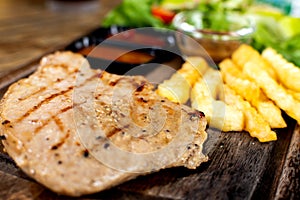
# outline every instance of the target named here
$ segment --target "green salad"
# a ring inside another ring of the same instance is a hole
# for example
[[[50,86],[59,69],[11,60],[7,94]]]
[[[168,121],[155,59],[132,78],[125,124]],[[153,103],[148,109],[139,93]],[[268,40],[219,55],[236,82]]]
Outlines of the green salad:
[[[258,4],[253,0],[199,0],[123,0],[122,3],[109,13],[108,14],[103,21],[102,26],[107,27],[113,25],[132,27],[163,27],[172,29],[172,19],[177,13],[183,10],[200,10],[206,17],[204,23],[204,27],[212,30],[221,31],[226,31],[230,24],[225,20],[227,15],[230,13],[237,12],[250,18],[254,21],[256,30],[253,36],[251,45],[255,48],[260,51],[267,47],[272,47],[284,56],[288,60],[300,67],[300,18],[297,18],[287,15],[280,10],[270,6],[271,5]]]

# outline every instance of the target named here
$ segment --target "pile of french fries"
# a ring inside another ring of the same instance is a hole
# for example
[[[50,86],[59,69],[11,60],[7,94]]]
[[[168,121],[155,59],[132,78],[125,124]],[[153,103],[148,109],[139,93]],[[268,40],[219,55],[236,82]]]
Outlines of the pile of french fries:
[[[171,100],[172,101],[184,104],[189,100],[192,107],[203,112],[207,119],[209,126],[226,132],[233,131],[245,131],[249,132],[250,136],[257,138],[260,142],[267,142],[276,140],[277,136],[273,129],[286,127],[287,125],[282,116],[282,111],[294,119],[300,124],[300,68],[291,63],[287,62],[283,57],[274,50],[270,48],[265,49],[261,54],[250,46],[243,44],[234,52],[231,58],[228,58],[219,63],[220,71],[210,67],[204,59],[200,57],[188,57],[186,61],[178,71],[158,86],[157,91],[158,94]]]

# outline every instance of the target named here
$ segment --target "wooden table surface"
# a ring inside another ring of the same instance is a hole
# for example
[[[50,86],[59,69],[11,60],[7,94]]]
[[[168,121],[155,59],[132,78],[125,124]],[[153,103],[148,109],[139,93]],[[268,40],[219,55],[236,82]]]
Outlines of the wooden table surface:
[[[101,21],[106,13],[118,4],[121,0],[99,0],[97,8],[85,11],[85,10],[68,9],[64,10],[52,9],[50,2],[52,1],[38,0],[0,0],[0,78],[5,76],[10,71],[24,66],[40,57],[46,53],[51,52],[69,43],[78,37],[92,30],[101,25]]]
[[[210,160],[195,170],[189,170],[182,168],[165,169],[159,172],[138,178],[106,191],[82,197],[81,199],[300,199],[300,128],[294,121],[287,117],[288,128],[276,130],[279,139],[275,142],[261,144],[256,139],[252,138],[246,133],[221,133],[214,148],[210,153]],[[55,11],[49,8],[46,2],[41,0],[0,0],[0,99],[10,83],[34,70],[36,61],[42,56],[61,48],[77,38],[100,26],[101,21],[106,13],[121,1],[100,0],[100,5],[97,9],[88,12],[82,11]],[[48,190],[25,175],[2,149],[0,144],[0,199],[74,199],[58,195]],[[213,130],[208,130],[209,133],[215,134]]]

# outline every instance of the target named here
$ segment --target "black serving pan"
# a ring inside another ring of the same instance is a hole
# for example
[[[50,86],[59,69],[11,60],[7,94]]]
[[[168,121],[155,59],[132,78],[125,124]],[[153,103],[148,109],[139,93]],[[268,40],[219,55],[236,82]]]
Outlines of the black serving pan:
[[[143,28],[136,28],[138,29],[116,26],[112,26],[108,28],[101,27],[93,31],[86,35],[81,37],[74,41],[65,48],[65,50],[69,50],[74,52],[78,52],[86,56],[92,68],[96,68],[104,70],[108,72],[121,75],[128,74],[132,75],[137,74],[145,74],[157,67],[162,63],[169,61],[180,55],[180,53],[175,41],[175,37],[172,31],[169,31],[165,29]]]

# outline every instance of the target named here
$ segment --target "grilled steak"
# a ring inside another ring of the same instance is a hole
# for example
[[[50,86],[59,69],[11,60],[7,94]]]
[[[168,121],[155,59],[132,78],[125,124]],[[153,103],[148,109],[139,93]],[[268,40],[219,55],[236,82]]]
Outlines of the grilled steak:
[[[176,166],[183,166],[194,169],[202,162],[207,161],[207,157],[202,154],[202,145],[206,138],[205,128],[207,123],[203,114],[186,106],[173,103],[157,95],[153,90],[153,86],[142,76],[118,76],[99,70],[91,69],[87,61],[81,55],[68,52],[57,52],[42,59],[39,67],[35,73],[28,78],[19,81],[10,87],[1,102],[1,116],[0,135],[5,138],[3,143],[7,152],[24,172],[36,180],[57,193],[73,196],[77,196],[96,192],[106,189],[143,174],[149,173],[164,168]]]

